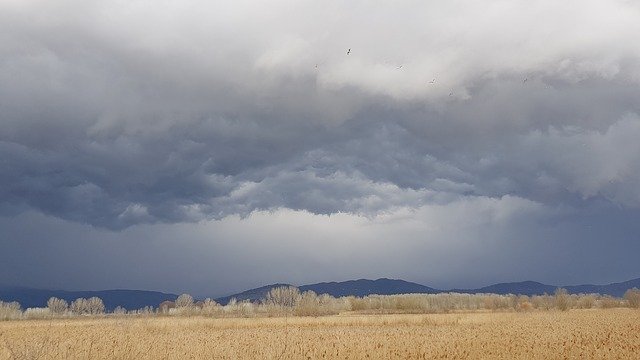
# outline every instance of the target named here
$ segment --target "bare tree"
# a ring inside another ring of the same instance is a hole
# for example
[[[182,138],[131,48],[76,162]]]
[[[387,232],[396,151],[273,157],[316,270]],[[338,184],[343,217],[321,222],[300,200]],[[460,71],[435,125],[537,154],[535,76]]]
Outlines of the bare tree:
[[[93,297],[88,299],[82,298],[77,299],[71,303],[70,308],[73,314],[78,315],[83,315],[87,314],[92,315],[103,314],[105,311],[105,307],[103,301],[97,297]]]
[[[194,300],[192,296],[188,294],[182,294],[176,299],[175,304],[177,308],[185,308],[192,307],[194,304]]]
[[[57,298],[55,297],[51,297],[47,302],[47,306],[49,310],[52,314],[60,315],[66,313],[68,309],[68,304],[66,300]]]
[[[127,310],[123,307],[121,306],[117,306],[113,311],[112,313],[115,315],[125,315],[127,314]]]
[[[206,298],[203,303],[202,310],[204,313],[208,314],[212,314],[218,311],[220,311],[221,307],[217,302],[209,298]]]
[[[569,310],[570,306],[570,298],[566,289],[562,288],[557,288],[554,295],[555,303],[557,308],[562,311],[566,311]]]
[[[634,288],[626,291],[624,295],[624,299],[627,300],[629,307],[634,308],[640,308],[640,290],[636,288]]]
[[[164,314],[170,313],[169,312],[169,310],[172,309],[176,308],[176,306],[175,302],[166,300],[168,301],[164,301],[158,305],[158,312]]]
[[[265,301],[266,304],[271,305],[290,308],[295,307],[300,300],[301,296],[299,289],[297,287],[289,286],[283,286],[279,287],[273,288],[267,293]]]
[[[6,302],[0,301],[0,320],[8,320],[17,319],[22,316],[21,305],[17,302]]]
[[[93,315],[102,314],[105,312],[105,306],[102,300],[98,297],[92,297],[87,300],[88,313]]]
[[[78,298],[71,303],[70,308],[71,312],[75,315],[83,315],[83,314],[87,313],[87,300],[83,298]]]

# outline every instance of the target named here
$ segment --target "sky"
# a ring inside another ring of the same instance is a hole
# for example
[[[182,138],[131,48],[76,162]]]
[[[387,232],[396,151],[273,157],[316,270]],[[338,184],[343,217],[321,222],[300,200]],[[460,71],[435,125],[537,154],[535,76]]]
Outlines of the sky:
[[[0,0],[0,284],[59,289],[133,288],[218,296],[275,282],[298,284],[364,278],[399,278],[439,288],[479,287],[502,281],[534,280],[557,285],[616,282],[640,277],[640,44],[640,4],[632,0],[346,1],[279,0],[269,1],[197,1]]]

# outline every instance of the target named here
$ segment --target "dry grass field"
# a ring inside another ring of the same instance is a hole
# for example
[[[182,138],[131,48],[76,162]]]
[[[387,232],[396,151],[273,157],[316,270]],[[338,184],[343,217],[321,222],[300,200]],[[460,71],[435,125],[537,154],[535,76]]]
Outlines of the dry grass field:
[[[590,310],[515,312],[496,313],[484,312],[420,315],[346,315],[319,317],[213,319],[204,317],[116,317],[10,321],[0,322],[0,359],[327,359],[382,359],[391,358],[412,359],[451,358],[464,359],[640,359],[640,311],[629,309],[595,309]]]

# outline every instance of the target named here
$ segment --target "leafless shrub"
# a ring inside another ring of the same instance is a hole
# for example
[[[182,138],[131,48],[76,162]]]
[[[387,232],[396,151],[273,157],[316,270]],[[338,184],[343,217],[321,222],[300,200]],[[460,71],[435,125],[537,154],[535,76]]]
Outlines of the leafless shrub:
[[[168,314],[170,310],[170,309],[174,309],[176,307],[175,302],[171,301],[164,301],[158,305],[158,312],[161,314]]]
[[[44,319],[51,318],[53,315],[50,310],[49,308],[28,308],[23,312],[23,317],[27,319]]]
[[[522,295],[517,297],[517,303],[515,309],[517,311],[530,311],[533,309],[533,305],[531,302],[529,297],[525,295]]]
[[[229,302],[223,308],[223,312],[226,314],[234,313],[237,311],[238,303],[236,298],[234,297],[235,298],[231,298]]]
[[[257,304],[252,303],[248,300],[238,301],[234,298],[232,298],[227,305],[215,308],[214,313],[215,315],[225,317],[244,317],[255,316],[259,314],[260,312],[264,313],[266,312],[264,308],[260,308]]]
[[[557,288],[554,295],[555,303],[556,308],[562,311],[566,311],[569,310],[570,306],[570,298],[566,289],[562,288]]]
[[[598,301],[598,307],[603,309],[616,308],[621,306],[620,300],[617,299],[608,295],[603,295]]]
[[[460,310],[467,310],[490,309],[495,310],[512,308],[518,304],[518,297],[501,295],[481,294],[441,293],[443,294],[420,294],[388,295],[382,296],[376,295],[372,295],[360,298],[354,297],[348,297],[346,299],[352,311],[368,312],[393,313],[399,312],[404,313],[442,313]]]
[[[494,310],[503,310],[509,308],[509,298],[501,295],[490,294],[483,295],[483,305],[485,309],[496,311]]]
[[[264,302],[266,304],[284,308],[291,308],[295,307],[300,300],[301,296],[299,289],[295,287],[291,286],[283,286],[281,287],[272,288],[267,294]]]
[[[147,316],[157,314],[153,307],[151,306],[147,306],[136,310],[132,310],[128,311],[128,314],[132,315],[136,315]]]
[[[546,294],[544,295],[540,295],[532,296],[531,298],[531,302],[534,308],[536,309],[545,310],[549,310],[553,308],[554,306],[554,298],[551,296]]]
[[[75,315],[93,315],[104,314],[105,308],[103,301],[97,297],[93,297],[88,299],[83,298],[79,298],[72,302],[70,308],[71,312]]]
[[[176,308],[188,308],[193,306],[194,304],[194,300],[192,296],[188,294],[183,294],[179,296],[178,297],[175,302]]]
[[[102,314],[105,312],[105,306],[102,300],[98,297],[92,297],[87,300],[88,306],[89,314],[93,315]]]
[[[127,310],[123,307],[122,306],[118,306],[113,310],[112,314],[118,316],[126,315],[127,314]]]
[[[361,311],[366,310],[368,306],[367,301],[363,298],[352,296],[347,297],[347,298],[350,308],[350,310],[355,311]]]
[[[83,315],[88,313],[88,308],[87,299],[82,298],[78,298],[72,302],[69,308],[74,315]]]
[[[576,302],[576,306],[577,308],[586,309],[590,309],[594,307],[596,303],[596,296],[592,294],[581,294],[578,298]]]
[[[205,315],[211,316],[219,313],[222,311],[221,307],[218,303],[213,300],[209,298],[208,298],[203,301],[203,302],[201,310],[202,314]]]
[[[21,305],[17,302],[6,302],[0,301],[0,320],[11,320],[18,319],[22,316]]]
[[[239,303],[237,303],[237,315],[241,316],[242,317],[248,317],[252,316],[256,314],[256,308],[257,308],[256,304],[250,302],[250,301],[246,300]]]
[[[313,291],[307,291],[302,293],[298,302],[295,308],[294,313],[299,316],[319,316],[324,315],[337,314],[342,310],[340,306],[340,301],[326,294],[319,296]]]
[[[630,308],[640,308],[640,290],[636,288],[634,288],[626,291],[624,295],[624,299],[626,300]]]
[[[59,315],[65,314],[67,312],[68,308],[68,304],[66,300],[60,299],[55,297],[51,297],[47,302],[47,306],[49,310],[52,314]]]

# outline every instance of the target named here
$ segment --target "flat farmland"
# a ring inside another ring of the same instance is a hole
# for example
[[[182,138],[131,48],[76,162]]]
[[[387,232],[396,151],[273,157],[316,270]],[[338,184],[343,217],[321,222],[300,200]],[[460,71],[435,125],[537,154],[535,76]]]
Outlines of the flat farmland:
[[[332,359],[556,359],[640,359],[640,311],[629,309],[598,309],[592,310],[514,312],[484,312],[419,315],[367,315],[347,314],[323,317],[256,318],[160,317],[113,317],[10,321],[0,322],[0,359]]]

